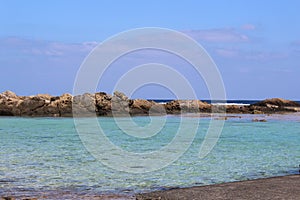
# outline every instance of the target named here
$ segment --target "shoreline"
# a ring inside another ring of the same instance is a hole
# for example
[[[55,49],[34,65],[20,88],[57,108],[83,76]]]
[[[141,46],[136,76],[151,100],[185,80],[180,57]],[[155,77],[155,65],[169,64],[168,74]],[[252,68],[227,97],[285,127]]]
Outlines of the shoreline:
[[[259,122],[278,121],[285,121],[300,122],[300,112],[282,112],[270,114],[258,114],[236,113],[206,113],[202,112],[204,113],[188,113],[176,114],[156,115],[152,115],[151,117],[171,117],[194,118],[204,119],[217,120],[249,120],[253,122]],[[67,116],[63,117],[47,116],[12,116],[0,115],[0,119],[9,118],[21,118],[28,119],[37,118],[60,119],[73,119],[73,117]],[[100,119],[102,118],[123,117],[127,117],[129,116],[111,116],[106,115],[102,116],[80,116],[75,118],[85,118],[96,117]],[[134,115],[129,117],[150,117],[148,116],[150,115],[145,114],[143,115]]]
[[[184,200],[193,199],[203,199],[207,200],[226,199],[246,199],[250,200],[263,199],[280,199],[291,200],[298,199],[300,195],[299,184],[300,186],[300,175],[298,174],[296,175],[291,175],[265,178],[250,180],[225,183],[203,186],[196,186],[187,188],[183,188],[173,189],[165,191],[158,191],[136,195],[136,200],[172,199],[180,199]]]
[[[42,192],[35,193],[34,191],[28,192],[30,194],[24,195],[13,195],[17,192],[12,192],[5,194],[0,194],[0,200],[13,200],[24,199],[28,200],[49,199],[55,200],[56,199],[73,199],[106,200],[153,200],[176,199],[180,200],[199,199],[211,200],[220,199],[262,199],[283,199],[287,200],[297,199],[300,195],[299,184],[300,186],[300,174],[294,174],[292,175],[278,176],[241,181],[222,183],[208,185],[177,188],[163,188],[160,190],[150,192],[130,194],[112,193],[94,194],[90,191],[86,193],[77,193],[69,190],[65,191],[61,190],[46,192]]]

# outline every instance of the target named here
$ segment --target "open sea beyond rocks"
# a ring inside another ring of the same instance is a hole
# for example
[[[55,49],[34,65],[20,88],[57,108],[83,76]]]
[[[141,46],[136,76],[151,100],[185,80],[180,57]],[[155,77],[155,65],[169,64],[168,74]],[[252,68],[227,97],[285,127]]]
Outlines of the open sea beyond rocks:
[[[198,157],[199,149],[204,138],[211,118],[206,116],[201,118],[197,134],[190,148],[175,162],[163,169],[148,173],[136,174],[116,171],[105,166],[90,155],[83,145],[75,129],[73,118],[34,118],[0,117],[0,196],[30,196],[45,192],[50,193],[60,191],[78,194],[131,194],[165,189],[173,187],[187,187],[260,178],[298,173],[300,161],[300,113],[286,115],[236,115],[228,118],[225,122],[224,128],[216,146],[203,160]],[[106,135],[113,143],[128,151],[137,152],[146,152],[156,150],[169,143],[175,135],[182,116],[188,118],[191,123],[198,123],[195,116],[166,115],[154,117],[166,120],[166,123],[161,131],[153,137],[144,139],[133,137],[122,132],[115,122],[114,118],[106,117],[97,118],[100,124],[104,124],[103,128]],[[131,118],[139,125],[144,126],[150,122],[150,118],[146,116],[136,116]],[[252,118],[266,118],[268,122],[253,122]],[[126,122],[129,118],[121,118]]]

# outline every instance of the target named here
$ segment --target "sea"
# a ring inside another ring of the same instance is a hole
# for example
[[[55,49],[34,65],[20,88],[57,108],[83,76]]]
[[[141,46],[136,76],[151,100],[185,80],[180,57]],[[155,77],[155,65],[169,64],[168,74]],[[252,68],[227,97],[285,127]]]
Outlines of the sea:
[[[137,116],[129,118],[118,118],[124,125],[133,123],[140,127],[134,135],[126,134],[113,117],[99,117],[94,120],[100,124],[107,140],[126,151],[141,153],[156,151],[171,143],[176,136],[177,132],[181,125],[183,120],[191,124],[184,129],[184,134],[189,135],[196,123],[197,127],[193,141],[182,140],[182,146],[187,145],[188,147],[179,157],[172,162],[158,169],[141,173],[135,173],[119,170],[104,163],[92,154],[86,146],[76,128],[76,124],[72,118],[34,118],[12,117],[0,117],[0,196],[15,195],[29,196],[33,193],[64,191],[76,194],[130,194],[169,189],[247,180],[293,174],[299,174],[300,154],[300,113],[295,113],[288,115],[230,115],[225,121],[221,132],[215,145],[205,157],[199,157],[199,151],[212,121],[220,120],[219,116],[179,115],[155,116],[151,118],[147,116]],[[148,137],[135,137],[139,134],[143,135],[143,129],[153,121],[164,121],[162,128],[158,130],[156,134]],[[268,120],[265,122],[253,122],[254,118]],[[120,162],[116,165],[126,165]]]

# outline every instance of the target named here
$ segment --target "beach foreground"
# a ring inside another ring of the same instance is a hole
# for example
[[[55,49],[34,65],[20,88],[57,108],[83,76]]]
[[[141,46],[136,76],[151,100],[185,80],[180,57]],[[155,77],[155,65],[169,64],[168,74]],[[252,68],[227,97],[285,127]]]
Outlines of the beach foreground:
[[[227,183],[203,186],[199,186],[187,188],[179,188],[161,191],[158,191],[147,193],[131,195],[121,195],[116,194],[106,195],[101,195],[75,194],[59,191],[57,193],[38,195],[33,194],[33,197],[24,197],[2,196],[1,200],[8,200],[25,199],[29,200],[46,199],[80,199],[103,200],[130,200],[134,199],[141,200],[180,200],[203,199],[207,200],[226,199],[243,199],[252,200],[262,199],[266,200],[271,199],[277,199],[292,200],[299,199],[300,193],[299,187],[300,183],[300,175],[290,175],[286,176],[268,178],[244,181]]]
[[[143,194],[136,195],[136,199],[141,200],[152,200],[175,199],[187,200],[196,199],[214,200],[219,199],[245,199],[250,200],[265,199],[263,200],[272,199],[279,199],[292,200],[299,199],[300,195],[300,189],[299,191],[300,181],[300,175],[291,175],[287,176],[269,178],[244,181],[220,184],[187,188],[176,189],[172,189],[167,191],[160,191]]]

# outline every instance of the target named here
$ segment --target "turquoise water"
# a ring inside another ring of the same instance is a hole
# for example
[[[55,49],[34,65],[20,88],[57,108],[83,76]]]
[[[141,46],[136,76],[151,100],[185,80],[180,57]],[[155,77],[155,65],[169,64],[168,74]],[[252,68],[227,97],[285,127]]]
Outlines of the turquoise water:
[[[197,135],[189,149],[180,159],[161,170],[140,174],[134,174],[116,171],[103,165],[90,155],[83,145],[75,129],[73,119],[69,118],[12,118],[6,117],[0,118],[0,196],[9,192],[28,193],[35,191],[55,191],[59,190],[66,191],[101,193],[131,193],[149,191],[172,187],[184,187],[235,181],[298,173],[298,166],[300,162],[300,120],[296,117],[271,117],[266,123],[252,122],[250,117],[245,115],[240,118],[229,118],[225,123],[224,129],[216,146],[204,159],[199,159],[198,155],[200,146],[206,133],[210,118],[201,118]],[[108,138],[115,144],[129,151],[138,152],[151,151],[162,147],[170,142],[174,136],[180,122],[180,116],[169,116],[165,117],[156,117],[167,120],[165,126],[160,133],[150,138],[144,139],[137,138],[124,134],[116,125],[113,118],[98,118]],[[150,122],[148,117],[134,117],[134,121],[140,125],[145,125]],[[197,123],[196,119],[191,117],[189,121]],[[124,118],[125,122],[130,119]]]

